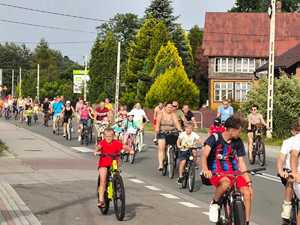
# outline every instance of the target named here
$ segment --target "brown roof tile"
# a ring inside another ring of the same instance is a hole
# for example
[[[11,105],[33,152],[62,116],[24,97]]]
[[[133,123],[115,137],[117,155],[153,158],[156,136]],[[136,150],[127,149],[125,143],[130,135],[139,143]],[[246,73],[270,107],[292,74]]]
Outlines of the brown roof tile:
[[[203,44],[204,54],[208,56],[225,56],[248,57],[268,58],[269,40],[269,27],[270,19],[266,13],[209,13],[206,13]],[[300,13],[279,13],[276,17],[276,55],[280,55],[300,43]]]

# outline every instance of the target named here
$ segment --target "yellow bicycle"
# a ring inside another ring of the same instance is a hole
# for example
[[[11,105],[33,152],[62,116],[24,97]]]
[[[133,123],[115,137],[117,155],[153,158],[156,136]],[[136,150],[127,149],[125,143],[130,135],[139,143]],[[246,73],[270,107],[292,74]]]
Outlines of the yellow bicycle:
[[[112,166],[109,168],[107,178],[105,195],[104,196],[105,201],[104,199],[105,206],[103,207],[99,207],[100,210],[103,215],[105,215],[108,213],[110,206],[110,202],[113,201],[115,214],[117,219],[121,222],[124,218],[125,214],[125,190],[123,180],[120,174],[120,171],[118,165],[117,159],[120,155],[101,154],[100,157],[109,157],[113,159]],[[99,177],[98,175],[97,195],[99,201],[99,199],[100,176]]]

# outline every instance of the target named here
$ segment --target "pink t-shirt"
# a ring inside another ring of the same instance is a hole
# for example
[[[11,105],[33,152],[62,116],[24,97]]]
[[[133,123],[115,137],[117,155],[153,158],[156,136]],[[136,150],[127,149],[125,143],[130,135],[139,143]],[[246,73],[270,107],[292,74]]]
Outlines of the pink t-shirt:
[[[83,120],[88,120],[89,118],[89,112],[88,108],[84,109],[86,108],[81,108],[80,111],[80,118]]]

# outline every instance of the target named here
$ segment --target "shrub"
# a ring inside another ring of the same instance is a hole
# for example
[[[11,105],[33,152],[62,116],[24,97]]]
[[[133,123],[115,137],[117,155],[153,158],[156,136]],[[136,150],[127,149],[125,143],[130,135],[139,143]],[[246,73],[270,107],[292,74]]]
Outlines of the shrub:
[[[182,66],[174,68],[167,69],[165,73],[161,74],[156,80],[150,89],[146,96],[146,105],[149,107],[153,107],[159,103],[159,102],[163,102],[177,100],[181,104],[188,104],[192,107],[196,107],[198,104],[199,96],[200,92],[196,85],[190,80],[189,81],[187,74]]]
[[[286,137],[290,135],[290,129],[292,124],[300,115],[300,84],[297,78],[289,78],[283,74],[279,79],[275,79],[274,84],[274,104],[273,119],[274,135],[277,137]],[[242,110],[244,114],[248,114],[251,107],[254,104],[258,105],[260,113],[262,113],[265,119],[267,116],[267,80],[268,79],[264,78],[254,85],[251,91],[248,93],[247,100],[242,106]]]

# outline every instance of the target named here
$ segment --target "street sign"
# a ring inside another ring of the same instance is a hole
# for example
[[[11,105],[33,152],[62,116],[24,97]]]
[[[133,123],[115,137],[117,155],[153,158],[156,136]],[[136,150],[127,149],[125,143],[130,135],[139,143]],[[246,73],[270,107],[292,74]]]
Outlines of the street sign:
[[[73,93],[75,93],[82,94],[82,90],[84,87],[84,81],[89,81],[90,79],[89,74],[88,76],[89,70],[85,71],[86,70],[73,70]]]

